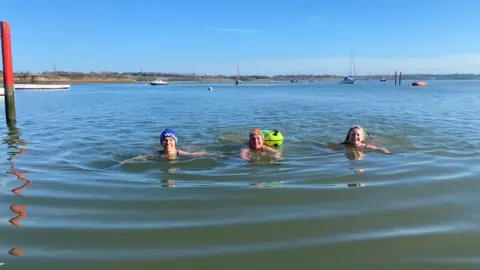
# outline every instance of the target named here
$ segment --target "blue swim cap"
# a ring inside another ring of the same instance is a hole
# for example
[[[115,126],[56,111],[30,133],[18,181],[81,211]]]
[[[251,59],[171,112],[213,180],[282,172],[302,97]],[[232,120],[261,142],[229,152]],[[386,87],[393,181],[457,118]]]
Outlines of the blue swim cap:
[[[170,129],[166,129],[161,133],[160,138],[160,143],[163,143],[163,141],[166,137],[170,137],[174,139],[177,144],[177,141],[176,132]]]

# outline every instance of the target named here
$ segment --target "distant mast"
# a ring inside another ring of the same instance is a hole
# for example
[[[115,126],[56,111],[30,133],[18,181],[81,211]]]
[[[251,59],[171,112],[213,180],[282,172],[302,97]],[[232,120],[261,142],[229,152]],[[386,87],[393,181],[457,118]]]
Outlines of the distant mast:
[[[356,79],[356,69],[354,57],[353,50],[353,48],[351,48],[351,67],[353,67],[353,72],[354,73],[349,75],[351,76],[353,75],[353,78]]]
[[[237,75],[235,83],[237,85],[239,85],[240,76],[239,75],[239,63],[237,60]]]
[[[353,53],[353,49],[351,47],[350,52],[350,64],[348,76],[343,79],[340,83],[347,84],[354,84],[356,80],[356,69],[354,57]]]

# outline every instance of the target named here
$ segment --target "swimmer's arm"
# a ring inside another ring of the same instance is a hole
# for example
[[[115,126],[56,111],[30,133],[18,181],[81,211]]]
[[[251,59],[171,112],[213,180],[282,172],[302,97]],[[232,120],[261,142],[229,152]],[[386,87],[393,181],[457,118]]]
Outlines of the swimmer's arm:
[[[280,151],[278,150],[268,146],[264,145],[264,149],[269,152],[274,152],[275,153]]]
[[[223,154],[210,153],[206,153],[206,156],[210,156],[214,157],[225,158],[228,156]]]
[[[240,154],[241,158],[248,161],[250,160],[247,156],[248,151],[249,153],[249,148],[246,148],[242,149],[242,150]]]
[[[274,155],[276,159],[281,159],[283,154],[281,150],[278,150],[271,147],[265,146],[267,151],[273,153],[274,153]]]
[[[180,155],[191,156],[204,156],[208,153],[202,151],[198,152],[187,152],[182,150],[178,150],[178,152]]]
[[[376,151],[382,152],[386,154],[390,154],[393,153],[389,150],[385,148],[382,148],[370,145],[367,145],[366,148],[369,149]]]
[[[337,144],[327,145],[326,147],[327,149],[338,150],[343,149],[347,146],[344,144],[339,143]]]
[[[145,154],[147,155],[142,155],[132,158],[125,160],[119,163],[121,164],[128,163],[126,162],[137,160],[145,160],[151,158],[152,158],[156,155],[152,154]]]

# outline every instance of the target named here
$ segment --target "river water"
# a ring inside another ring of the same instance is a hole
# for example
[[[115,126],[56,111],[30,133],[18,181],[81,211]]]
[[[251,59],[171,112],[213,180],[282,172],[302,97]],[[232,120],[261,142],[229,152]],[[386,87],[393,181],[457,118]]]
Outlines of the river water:
[[[17,128],[7,128],[2,114],[2,139],[0,171],[4,172],[0,182],[0,261],[5,269],[223,269],[292,269],[297,266],[303,269],[474,269],[480,268],[480,184],[480,147],[480,81],[430,81],[427,87],[394,86],[392,82],[365,81],[354,85],[331,83],[295,83],[259,84],[174,84],[156,87],[143,84],[117,85],[73,85],[69,91],[16,91]],[[284,133],[283,158],[275,162],[246,162],[238,156],[254,127],[280,130]],[[159,149],[159,133],[167,127],[177,131],[179,148],[188,151],[203,151],[224,155],[181,159],[170,161],[140,161],[119,165],[123,160]],[[356,155],[344,150],[327,150],[326,145],[343,140],[349,127],[356,124],[368,129],[372,134],[371,142],[392,150],[393,154],[371,153]]]

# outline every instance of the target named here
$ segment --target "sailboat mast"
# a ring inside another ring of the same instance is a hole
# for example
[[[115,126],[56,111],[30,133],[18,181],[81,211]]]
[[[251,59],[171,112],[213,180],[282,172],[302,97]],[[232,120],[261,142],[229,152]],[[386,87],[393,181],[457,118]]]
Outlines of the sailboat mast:
[[[356,68],[354,59],[353,50],[351,47],[351,64],[353,68],[353,72],[354,72],[353,76],[356,77]]]
[[[237,77],[235,81],[235,84],[238,85],[240,80],[239,71],[239,61],[237,61]]]

